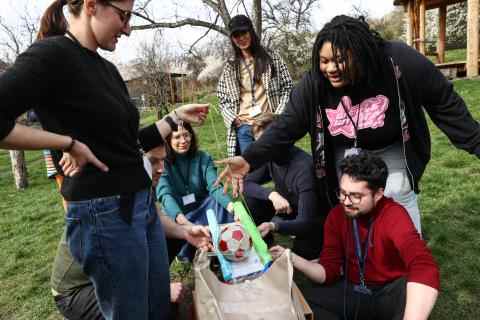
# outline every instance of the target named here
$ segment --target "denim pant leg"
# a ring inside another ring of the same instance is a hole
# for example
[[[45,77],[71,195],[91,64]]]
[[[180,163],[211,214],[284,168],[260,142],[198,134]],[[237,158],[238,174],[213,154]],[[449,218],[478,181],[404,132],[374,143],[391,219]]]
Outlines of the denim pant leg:
[[[136,194],[131,225],[127,224],[119,215],[119,197],[109,197],[77,202],[69,202],[67,217],[67,240],[71,253],[91,280],[95,288],[95,293],[103,315],[108,320],[150,320],[149,314],[155,314],[156,319],[165,319],[157,316],[158,312],[154,312],[149,305],[149,277],[151,261],[149,251],[147,226],[150,213],[150,193],[147,189]],[[157,303],[158,307],[168,314],[168,300]],[[168,263],[167,268],[161,271],[168,275]],[[164,285],[155,282],[155,287]],[[164,266],[154,266],[160,270]]]
[[[187,213],[185,216],[188,220],[194,224],[199,225],[208,225],[208,222],[206,213],[208,209],[212,209],[216,214],[217,222],[220,224],[228,223],[234,221],[234,216],[231,214],[222,206],[211,196],[208,196],[202,203],[199,207]],[[183,260],[192,260],[195,252],[195,248],[189,244],[185,243],[179,253],[178,257]]]
[[[153,195],[150,202],[150,215],[148,219],[147,230],[147,237],[149,252],[149,277],[148,286],[150,311],[148,319],[157,320],[170,319],[170,285],[169,262],[166,240],[162,224],[158,216]]]
[[[241,155],[254,140],[251,129],[252,125],[244,124],[237,128],[237,139],[239,146]]]

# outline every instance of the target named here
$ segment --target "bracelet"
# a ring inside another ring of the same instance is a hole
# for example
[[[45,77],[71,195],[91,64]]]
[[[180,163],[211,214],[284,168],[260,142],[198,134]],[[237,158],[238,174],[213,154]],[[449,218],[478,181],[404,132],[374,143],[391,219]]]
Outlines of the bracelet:
[[[172,112],[174,113],[170,115],[174,123],[175,122],[177,125],[177,132],[179,127],[182,128],[184,127],[184,121],[179,117],[177,112],[175,108]]]
[[[73,148],[76,142],[77,141],[73,138],[71,138],[71,142],[70,143],[67,147],[62,150],[62,152],[67,152],[67,153],[71,151]]]
[[[173,115],[172,120],[176,123],[178,123],[180,119],[180,118],[177,113],[175,108],[173,111]]]

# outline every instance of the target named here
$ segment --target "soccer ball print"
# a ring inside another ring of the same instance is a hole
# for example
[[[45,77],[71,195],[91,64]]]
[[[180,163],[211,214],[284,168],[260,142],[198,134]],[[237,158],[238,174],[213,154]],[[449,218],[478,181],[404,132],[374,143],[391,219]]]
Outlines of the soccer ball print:
[[[252,246],[252,241],[248,233],[244,229],[241,224],[237,223],[232,223],[222,227],[221,231],[219,244],[219,248],[221,252],[227,259],[235,262],[240,261],[246,259],[250,250]]]

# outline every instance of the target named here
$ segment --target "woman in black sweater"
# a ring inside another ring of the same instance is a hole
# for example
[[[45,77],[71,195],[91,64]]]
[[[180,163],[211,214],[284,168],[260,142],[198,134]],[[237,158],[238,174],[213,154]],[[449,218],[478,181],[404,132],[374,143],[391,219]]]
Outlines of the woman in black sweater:
[[[131,101],[126,87],[115,66],[100,56],[96,49],[114,50],[119,37],[131,33],[129,21],[132,14],[133,0],[114,1],[96,0],[55,0],[42,17],[41,33],[45,39],[36,42],[16,60],[15,64],[0,77],[0,149],[52,149],[61,150],[69,155],[61,161],[66,176],[61,191],[68,203],[67,224],[67,241],[72,254],[93,282],[102,313],[106,319],[167,319],[169,303],[169,273],[164,231],[158,218],[150,190],[151,180],[144,167],[139,142],[148,150],[153,145],[160,145],[178,121],[203,122],[208,112],[208,105],[189,105],[181,107],[157,123],[139,132],[139,113]],[[16,124],[15,119],[33,105],[45,131],[41,131]],[[169,236],[193,240],[197,230],[168,225],[165,230]],[[71,15],[67,25],[62,9],[66,4]]]

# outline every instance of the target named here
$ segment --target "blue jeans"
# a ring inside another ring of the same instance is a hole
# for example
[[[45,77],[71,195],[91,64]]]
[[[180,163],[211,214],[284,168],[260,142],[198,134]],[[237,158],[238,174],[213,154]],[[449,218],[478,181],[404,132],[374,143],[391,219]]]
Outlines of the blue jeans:
[[[208,225],[208,222],[206,213],[208,209],[212,209],[216,214],[217,222],[220,224],[232,222],[234,221],[234,216],[230,213],[217,202],[212,196],[208,196],[201,204],[199,207],[185,214],[185,216],[188,220],[194,224],[199,225]],[[184,243],[178,254],[178,259],[192,261],[195,253],[195,248],[189,244],[184,241]]]
[[[237,128],[237,139],[240,152],[241,155],[254,140],[251,129],[252,125],[244,124]]]
[[[135,194],[131,225],[127,224],[119,215],[119,208],[120,196],[115,196],[84,201],[69,201],[66,219],[67,229],[67,242],[72,255],[92,282],[95,289],[95,294],[102,313],[106,320],[152,320],[167,319],[169,314],[170,288],[168,256],[163,228],[157,215],[153,199],[149,190],[145,189]]]

